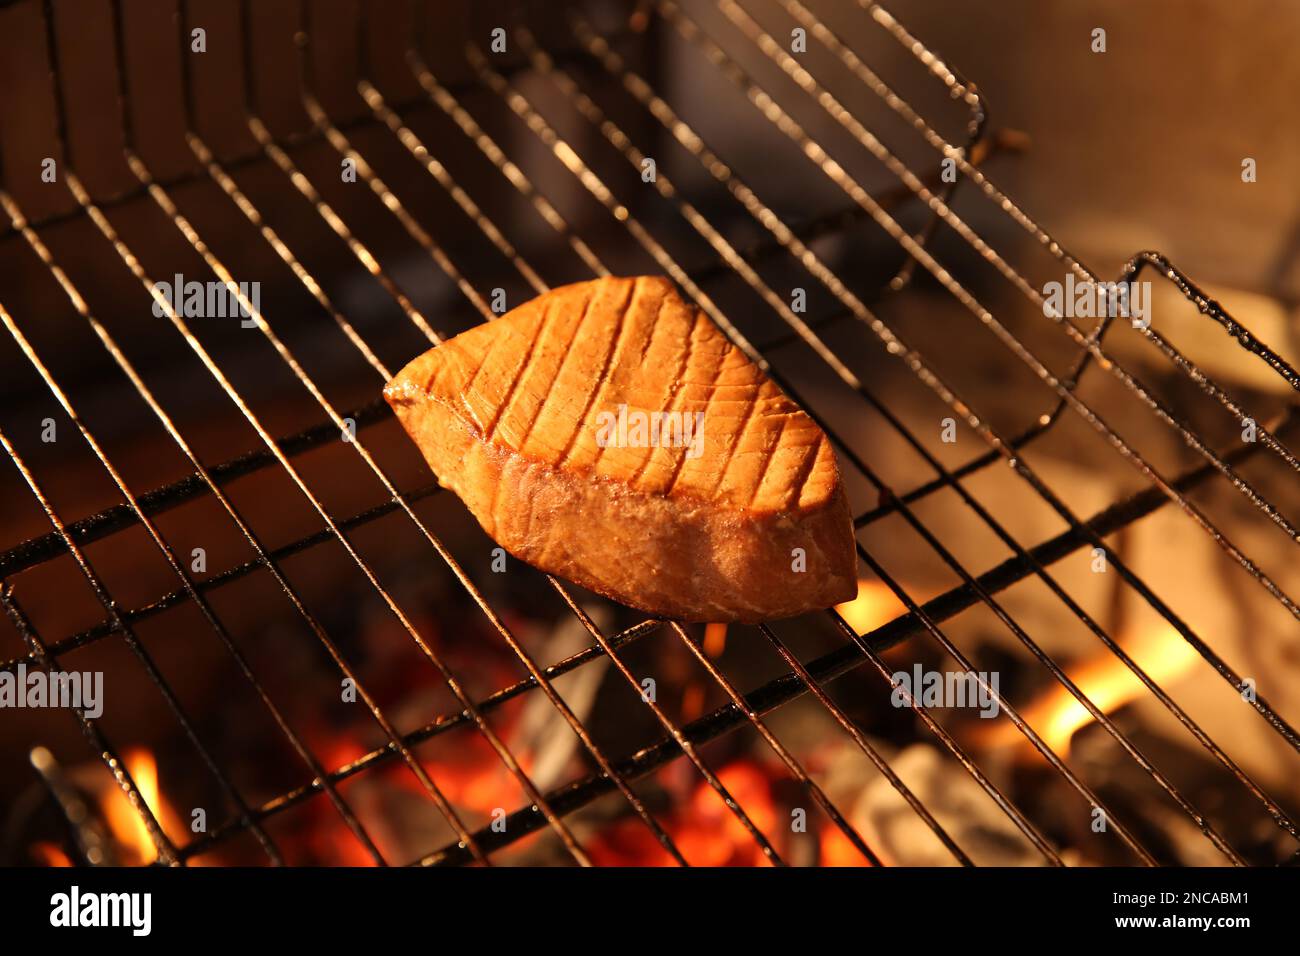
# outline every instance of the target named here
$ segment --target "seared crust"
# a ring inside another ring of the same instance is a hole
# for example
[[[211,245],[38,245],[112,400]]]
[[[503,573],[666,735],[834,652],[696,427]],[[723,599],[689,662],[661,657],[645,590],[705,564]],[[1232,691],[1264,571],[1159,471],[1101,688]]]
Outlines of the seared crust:
[[[558,288],[413,360],[385,388],[385,396],[445,487],[456,492],[490,535],[516,557],[650,614],[690,621],[756,621],[794,615],[850,599],[856,594],[856,568],[849,510],[830,445],[819,428],[663,278],[603,279]],[[601,426],[622,407],[652,413],[704,413],[701,446],[600,443]]]

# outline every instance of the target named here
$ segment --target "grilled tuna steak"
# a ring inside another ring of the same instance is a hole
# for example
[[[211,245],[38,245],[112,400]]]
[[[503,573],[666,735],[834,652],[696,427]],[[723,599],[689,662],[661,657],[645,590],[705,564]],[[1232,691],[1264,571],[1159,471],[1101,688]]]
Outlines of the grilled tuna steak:
[[[685,302],[666,278],[603,278],[555,289],[412,360],[385,388],[384,395],[444,486],[456,492],[492,538],[521,560],[650,614],[689,621],[757,621],[794,615],[851,599],[856,593],[854,542],[848,506],[830,443],[818,426],[721,333],[703,312]]]

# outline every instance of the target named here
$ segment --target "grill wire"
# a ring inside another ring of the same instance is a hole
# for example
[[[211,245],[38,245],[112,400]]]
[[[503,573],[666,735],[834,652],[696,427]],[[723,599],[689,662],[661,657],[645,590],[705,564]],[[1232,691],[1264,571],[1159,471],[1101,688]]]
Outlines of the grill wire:
[[[790,227],[708,146],[708,131],[692,128],[579,10],[569,10],[576,51],[552,51],[521,22],[507,31],[524,64],[502,69],[473,41],[465,53],[477,92],[490,91],[612,216],[617,226],[827,431],[842,461],[874,487],[880,502],[854,519],[859,530],[894,515],[914,530],[963,583],[920,604],[860,541],[860,560],[897,596],[907,613],[860,635],[834,610],[826,611],[843,644],[811,660],[802,661],[771,626],[758,627],[789,672],[751,690],[738,689],[682,625],[651,619],[606,635],[560,580],[548,580],[593,641],[586,649],[545,667],[535,659],[413,506],[439,492],[434,483],[401,490],[366,449],[365,430],[388,417],[382,402],[338,409],[246,294],[239,297],[262,335],[324,413],[321,424],[284,437],[273,435],[116,230],[107,210],[146,194],[218,280],[235,285],[233,271],[181,210],[172,192],[180,183],[158,180],[135,149],[126,83],[122,2],[111,5],[128,165],[140,188],[98,201],[76,175],[78,157],[69,153],[52,4],[44,5],[66,183],[78,206],[73,212],[30,222],[7,188],[0,200],[17,236],[36,254],[191,466],[190,476],[143,494],[132,491],[3,302],[0,321],[101,463],[125,503],[73,522],[56,513],[42,479],[4,433],[0,441],[54,529],[0,553],[0,599],[29,652],[0,666],[56,667],[62,654],[121,635],[236,812],[182,847],[169,839],[98,721],[78,713],[84,731],[144,823],[162,863],[186,863],[250,832],[273,864],[285,861],[266,824],[323,792],[370,859],[388,862],[339,787],[378,766],[400,761],[457,836],[420,857],[420,864],[492,863],[492,853],[544,828],[551,830],[577,864],[593,862],[565,818],[603,796],[619,792],[667,853],[684,866],[686,858],[631,784],[685,755],[773,864],[786,862],[700,752],[701,745],[746,726],[754,730],[868,863],[882,860],[768,725],[769,714],[805,695],[817,701],[961,865],[973,862],[824,685],[867,664],[889,685],[888,647],[927,635],[964,671],[979,670],[945,632],[943,622],[976,605],[986,608],[1184,812],[1229,862],[1246,862],[1213,824],[1080,689],[999,602],[996,594],[1032,576],[1047,588],[1293,839],[1300,840],[1295,822],[1056,581],[1048,567],[1080,549],[1102,549],[1111,568],[1237,692],[1248,684],[1130,568],[1105,538],[1172,503],[1294,618],[1297,604],[1187,496],[1217,474],[1296,543],[1300,535],[1282,511],[1237,470],[1253,456],[1271,455],[1295,471],[1300,463],[1283,441],[1290,417],[1258,426],[1258,443],[1221,453],[1104,347],[1111,318],[1086,331],[1044,309],[1043,295],[948,205],[956,187],[899,159],[738,2],[719,0],[717,9],[759,53],[789,77],[830,119],[899,180],[899,192],[874,196],[855,181],[773,95],[678,0],[653,0],[637,8],[695,48],[760,111],[773,135],[790,139],[850,201],[843,212]],[[1022,433],[1001,434],[812,251],[813,241],[858,220],[875,222],[908,254],[890,289],[901,290],[920,268],[987,329],[1057,397],[1052,408]],[[205,464],[52,253],[42,232],[69,218],[88,218],[257,434],[262,446],[214,466]],[[339,767],[327,768],[293,728],[223,625],[208,596],[265,568],[365,704],[388,743]],[[208,746],[133,626],[192,601],[315,779],[258,805],[248,803]],[[661,168],[652,185],[679,220],[715,252],[715,264],[688,270],[662,244],[663,221],[638,217],[534,105],[530,82],[552,83],[574,111],[637,170],[648,155],[585,91],[573,62],[597,73],[646,111],[766,232],[754,246],[738,248]],[[287,558],[338,544],[461,705],[411,732],[399,732],[282,569]],[[351,533],[398,511],[413,523],[530,675],[477,700],[399,604],[352,541]],[[642,685],[621,655],[630,644],[667,631],[704,669],[730,702],[684,724],[647,700],[664,733],[656,743],[629,754],[607,754],[552,685],[558,677],[606,658],[639,696]],[[248,161],[270,160],[431,345],[444,338],[350,225],[346,210],[332,208],[261,118],[247,83],[247,125],[260,150],[251,160],[221,161],[197,130],[192,76],[183,66],[188,145],[206,177],[223,192],[384,382],[393,374],[230,174]],[[783,11],[960,172],[960,176],[1081,282],[1098,280],[980,171],[987,148],[984,104],[977,90],[874,2],[857,0],[862,15],[912,56],[969,112],[966,142],[951,144],[799,0],[776,0]],[[897,494],[765,354],[790,341],[801,341],[931,466],[934,479]],[[988,449],[948,468],[822,337],[822,328],[845,316],[864,324]],[[1078,516],[1020,454],[1067,415],[1078,415],[1150,485],[1090,517]],[[413,751],[417,745],[459,728],[475,728],[528,797],[501,828],[470,829]],[[933,257],[928,242],[942,222],[1067,335],[1077,354],[1062,379]],[[499,707],[536,690],[547,697],[600,770],[543,793],[487,718]],[[596,276],[612,269],[479,124],[422,55],[424,17],[416,15],[405,64],[431,105],[436,105]],[[303,55],[302,100],[314,128],[385,206],[394,223],[437,264],[485,321],[496,314],[428,228],[407,209],[349,136],[357,122],[336,122],[317,96]],[[550,286],[402,118],[412,104],[388,102],[372,82],[360,33],[362,122],[387,129],[537,294]],[[1176,476],[1164,476],[1078,394],[1078,381],[1093,365],[1151,410],[1205,462]],[[106,612],[100,624],[53,640],[40,634],[19,602],[15,576],[62,555],[71,555]],[[153,521],[158,514],[210,495],[257,556],[196,580]],[[138,525],[179,579],[175,588],[138,607],[122,608],[86,556],[84,546]],[[279,468],[317,513],[324,528],[288,544],[270,548],[222,490],[235,478]],[[352,448],[387,492],[382,503],[341,518],[333,516],[293,460],[337,440],[353,424]],[[963,483],[1003,461],[1069,528],[1029,548],[1021,545]],[[1014,555],[981,574],[969,570],[912,507],[950,490]],[[1120,282],[1152,271],[1297,390],[1300,375],[1157,253],[1143,253],[1127,264]],[[919,719],[1049,864],[1063,864],[1058,849],[919,701],[909,700]],[[1041,757],[1087,804],[1104,810],[1115,833],[1144,864],[1157,860],[1135,833],[982,676],[981,685]],[[719,276],[739,280],[768,304],[786,332],[761,348],[746,337],[702,287]],[[785,253],[839,302],[837,313],[807,321],[752,265]],[[1150,326],[1139,333],[1191,384],[1245,425],[1256,417]],[[1250,704],[1291,748],[1300,752],[1300,736],[1261,694]],[[919,201],[930,217],[913,234],[893,214],[903,197]],[[245,62],[253,58],[247,0],[241,4]],[[303,50],[312,41],[311,4],[302,4]],[[181,0],[178,36],[191,33],[191,4]]]

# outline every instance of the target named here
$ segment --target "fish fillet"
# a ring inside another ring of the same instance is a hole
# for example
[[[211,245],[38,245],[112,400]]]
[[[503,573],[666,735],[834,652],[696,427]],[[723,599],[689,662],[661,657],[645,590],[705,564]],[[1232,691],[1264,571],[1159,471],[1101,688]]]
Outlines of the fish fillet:
[[[857,594],[854,538],[846,496],[828,439],[816,424],[664,277],[604,278],[554,289],[413,359],[387,386],[383,394],[443,485],[456,492],[486,531],[509,552],[528,563],[650,614],[687,621],[756,621],[787,617],[849,600]]]

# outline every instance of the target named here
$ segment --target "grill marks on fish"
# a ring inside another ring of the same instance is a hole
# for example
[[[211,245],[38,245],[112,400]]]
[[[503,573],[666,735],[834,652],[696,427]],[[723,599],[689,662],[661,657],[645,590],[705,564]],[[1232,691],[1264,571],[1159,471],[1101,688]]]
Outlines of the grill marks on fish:
[[[699,354],[694,347],[697,340],[693,329],[679,378],[683,380],[674,397],[681,396],[683,406],[687,402],[691,388],[695,387],[690,382],[691,361]],[[703,409],[704,420],[708,420],[708,413],[717,392],[717,377],[721,369],[721,355],[719,352],[718,361],[708,363],[708,382],[702,386],[706,394]],[[686,456],[678,456],[664,493],[671,495],[677,486],[683,470],[689,460]]]
[[[463,394],[463,401],[475,422],[480,422],[479,416],[475,412],[474,396],[483,394],[492,411],[490,424],[486,431],[486,439],[490,442],[495,436],[502,419],[511,407],[520,384],[526,377],[533,361],[538,343],[544,337],[551,310],[543,306],[541,321],[533,326],[527,345],[519,359],[519,366],[511,373],[502,368],[497,384],[502,380],[508,381],[503,399],[494,403],[490,392],[485,389],[479,392],[466,389]],[[495,339],[488,342],[488,351],[477,358],[478,364],[476,371],[487,366],[487,358]],[[502,337],[507,339],[517,334],[513,325],[505,329]],[[456,344],[457,340],[453,340],[442,347],[447,348]]]
[[[674,295],[671,319],[663,321],[671,290],[652,280],[641,278],[612,285],[586,283],[580,309],[560,309],[545,295],[520,308],[541,314],[535,321],[491,323],[500,334],[478,337],[458,336],[437,349],[444,357],[425,381],[430,394],[458,389],[457,401],[485,439],[559,467],[588,468],[601,477],[624,481],[640,492],[671,495],[679,491],[708,499],[723,498],[744,508],[795,507],[817,463],[817,440],[826,440],[804,414],[704,317],[682,321],[689,308]],[[688,459],[684,448],[664,444],[622,448],[597,444],[595,415],[621,404],[638,411],[686,416],[702,411],[706,424],[705,453],[698,459]],[[787,426],[801,418],[793,444],[785,441]],[[594,311],[613,320],[590,321]],[[675,368],[671,375],[661,373],[670,360]],[[592,355],[602,356],[592,375]],[[624,361],[635,347],[637,362]]]
[[[606,406],[605,396],[608,390],[625,388],[631,371],[643,367],[648,352],[658,331],[664,327],[658,322],[667,297],[660,291],[655,299],[655,311],[648,321],[624,321],[625,335],[620,340],[619,351],[608,374],[605,389],[598,398],[598,407]],[[578,463],[584,462],[588,453],[591,457],[589,465],[593,473],[599,473],[602,458],[610,447],[596,442],[593,435],[591,442],[584,442],[575,447],[581,449],[581,457],[575,455],[573,460]],[[637,351],[636,361],[628,361],[627,352],[635,347]],[[647,294],[655,296],[656,292],[652,287]]]
[[[563,468],[568,461],[583,431],[585,422],[593,406],[605,389],[615,354],[619,346],[624,329],[628,326],[627,312],[623,310],[620,314],[615,327],[609,337],[609,344],[599,371],[584,399],[582,411],[573,420],[573,429],[557,460],[557,466]]]
[[[444,484],[458,492],[488,531],[524,559],[646,610],[697,620],[759,620],[851,598],[857,575],[848,510],[833,453],[823,432],[699,310],[682,300],[669,281],[654,276],[635,279],[604,278],[551,291],[418,357],[391,382],[384,393]],[[643,432],[603,444],[597,439],[602,415],[618,416],[620,408],[663,426],[654,445]],[[703,413],[703,429],[693,455],[684,425]],[[792,547],[807,549],[808,574],[791,571]],[[692,593],[666,597],[672,584]]]
[[[573,342],[564,357],[557,374],[539,400],[540,411],[539,419],[549,414],[554,419],[557,434],[567,428],[571,428],[561,448],[551,448],[543,438],[533,449],[525,442],[524,451],[555,462],[557,467],[562,467],[572,447],[586,427],[586,421],[598,392],[603,388],[618,341],[635,297],[638,283],[634,282],[624,298],[616,301],[599,303],[615,315],[614,323],[586,321],[600,298],[599,290],[589,297],[578,324]],[[602,355],[595,376],[590,374],[591,357]]]
[[[665,381],[662,402],[673,411],[681,413],[688,398],[686,385],[692,362],[698,354],[696,347],[699,338],[703,333],[697,325],[685,330],[685,346],[680,349],[681,357],[676,374]],[[675,487],[681,472],[688,460],[684,454],[673,456],[671,449],[664,448],[661,458],[672,458],[667,467],[672,471],[662,487],[646,477],[659,449],[652,447],[647,450],[644,459],[629,481],[633,487],[652,493],[659,492],[670,495]],[[707,399],[704,407],[707,414]]]

